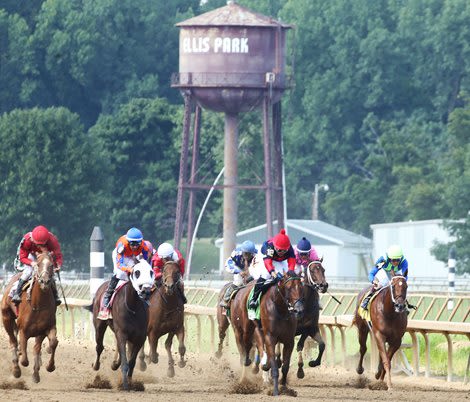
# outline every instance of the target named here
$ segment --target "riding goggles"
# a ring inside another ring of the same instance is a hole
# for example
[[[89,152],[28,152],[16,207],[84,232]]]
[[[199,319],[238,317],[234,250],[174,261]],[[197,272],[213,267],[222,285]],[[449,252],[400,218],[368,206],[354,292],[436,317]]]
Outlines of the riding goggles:
[[[129,246],[132,247],[139,247],[141,243],[140,241],[129,241]]]

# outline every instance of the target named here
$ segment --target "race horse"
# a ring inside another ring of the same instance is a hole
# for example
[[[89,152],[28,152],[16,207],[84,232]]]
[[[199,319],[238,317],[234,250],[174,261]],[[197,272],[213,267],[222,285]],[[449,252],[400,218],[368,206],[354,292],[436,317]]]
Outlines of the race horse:
[[[364,296],[370,289],[370,287],[363,289],[358,296],[354,319],[354,322],[358,329],[360,349],[360,359],[356,370],[358,374],[362,374],[364,370],[363,365],[363,359],[367,349],[366,343],[369,331],[371,331],[374,337],[379,351],[380,359],[377,372],[375,376],[377,380],[383,381],[386,375],[386,381],[388,390],[392,390],[391,375],[391,361],[396,351],[400,348],[403,336],[407,327],[407,310],[406,306],[407,290],[407,283],[405,277],[397,275],[388,280],[388,284],[384,284],[374,297],[369,303],[368,310],[370,314],[370,321],[362,318],[359,312],[361,302]]]
[[[328,284],[325,278],[325,270],[322,264],[323,259],[321,259],[310,262],[304,273],[304,283],[303,287],[304,303],[304,312],[303,316],[299,318],[295,335],[301,335],[297,343],[298,361],[298,365],[297,378],[304,378],[303,361],[303,350],[305,341],[309,336],[315,340],[319,346],[319,352],[317,358],[308,362],[310,367],[315,367],[320,365],[322,356],[325,349],[325,344],[319,330],[319,318],[320,308],[318,291],[325,293],[328,288]]]
[[[246,304],[252,285],[240,290],[232,302],[231,321],[240,354],[240,358],[244,360],[244,367],[252,363],[249,355],[253,342],[253,336],[255,336],[258,351],[261,355],[265,349],[266,355],[266,363],[261,367],[265,371],[271,370],[273,384],[273,395],[279,395],[279,369],[275,357],[275,348],[277,343],[283,343],[282,360],[282,376],[280,385],[286,387],[291,355],[295,344],[294,338],[298,319],[303,313],[304,308],[302,279],[293,273],[289,272],[280,279],[273,280],[274,284],[269,287],[260,302],[260,320],[253,321],[248,319]]]
[[[179,264],[173,261],[169,261],[164,264],[162,272],[162,281],[161,286],[157,287],[150,297],[149,318],[147,333],[150,350],[149,358],[152,363],[158,363],[158,358],[157,347],[159,338],[167,333],[168,335],[164,345],[168,355],[168,362],[167,377],[174,377],[175,373],[174,367],[175,363],[171,350],[173,337],[177,335],[179,346],[178,350],[180,357],[178,364],[180,368],[185,367],[186,363],[184,359],[186,348],[184,342],[185,335],[184,320],[184,304],[178,289],[178,284],[181,280],[181,276]],[[141,370],[146,370],[144,347],[142,349],[139,356]]]
[[[56,305],[52,290],[54,270],[54,261],[51,254],[46,252],[38,254],[30,283],[30,289],[22,293],[22,300],[18,307],[11,302],[10,291],[19,278],[20,274],[16,275],[11,279],[4,292],[2,300],[2,317],[4,327],[9,337],[9,341],[12,354],[12,371],[15,378],[19,378],[22,374],[18,362],[18,335],[19,337],[19,361],[26,368],[29,364],[27,353],[27,343],[29,338],[35,337],[34,354],[33,381],[37,384],[40,380],[39,370],[41,365],[41,349],[43,340],[47,337],[49,341],[48,351],[51,355],[45,370],[49,372],[55,371],[55,351],[58,345],[56,325]]]
[[[149,263],[144,260],[136,261],[128,280],[119,290],[119,283],[112,300],[111,317],[106,320],[97,319],[101,308],[103,296],[107,289],[108,281],[102,284],[97,291],[92,305],[87,307],[93,314],[93,322],[95,330],[96,352],[96,360],[93,366],[94,371],[100,369],[100,356],[104,348],[103,339],[108,325],[115,334],[117,349],[117,355],[111,367],[114,371],[121,367],[122,375],[122,386],[123,390],[129,390],[129,383],[132,379],[137,356],[145,341],[148,322],[148,302],[154,282],[155,275]]]

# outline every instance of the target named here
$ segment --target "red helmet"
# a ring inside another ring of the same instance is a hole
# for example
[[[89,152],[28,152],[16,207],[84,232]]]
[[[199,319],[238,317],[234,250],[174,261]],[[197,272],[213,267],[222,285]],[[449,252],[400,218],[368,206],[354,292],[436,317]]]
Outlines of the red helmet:
[[[50,239],[50,235],[48,229],[44,226],[37,226],[32,230],[31,234],[31,238],[34,243],[39,244],[46,244],[49,239]]]
[[[288,250],[291,245],[290,239],[289,238],[286,234],[285,229],[281,229],[279,233],[273,238],[273,244],[276,249],[281,250]]]

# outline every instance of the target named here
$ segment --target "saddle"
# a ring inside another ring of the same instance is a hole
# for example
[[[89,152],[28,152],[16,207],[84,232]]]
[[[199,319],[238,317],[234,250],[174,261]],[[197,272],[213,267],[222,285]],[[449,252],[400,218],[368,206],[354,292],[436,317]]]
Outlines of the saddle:
[[[30,298],[31,287],[32,288],[33,279],[32,277],[26,282],[25,282],[22,288],[23,293],[24,292],[27,292],[28,297],[28,301]],[[19,281],[19,277],[18,280],[15,281],[10,289],[9,296],[11,298],[13,297],[16,292],[18,285]]]
[[[358,310],[358,315],[365,320],[369,322],[371,321],[370,309],[369,307],[366,311],[362,306],[363,300],[367,297],[368,293],[367,291],[361,299]],[[368,303],[368,306],[370,306],[372,302],[377,296],[381,292],[386,288],[382,287],[374,293]]]
[[[115,290],[109,302],[108,307],[104,307],[103,304],[103,300],[106,292],[103,292],[100,299],[100,304],[101,308],[98,314],[97,318],[101,320],[105,320],[112,319],[112,314],[111,312],[114,300],[119,291],[121,290],[128,281],[126,281],[120,280],[117,285]]]

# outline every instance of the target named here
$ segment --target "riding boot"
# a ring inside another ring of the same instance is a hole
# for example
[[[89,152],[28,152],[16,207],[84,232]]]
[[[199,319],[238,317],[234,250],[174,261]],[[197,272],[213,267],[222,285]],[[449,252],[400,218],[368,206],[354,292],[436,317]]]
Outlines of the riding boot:
[[[19,279],[17,287],[14,295],[12,298],[12,302],[17,305],[21,302],[22,288],[27,281],[22,279]]]
[[[184,293],[184,284],[181,280],[180,282],[178,282],[177,288],[180,294],[180,296],[183,302],[183,304],[187,304],[187,299]]]
[[[223,300],[219,303],[219,306],[224,307],[222,308],[228,309],[230,304],[230,300],[232,293],[239,287],[231,283],[230,286],[228,286],[224,294]]]
[[[263,289],[265,282],[265,281],[261,276],[257,281],[254,287],[252,298],[250,299],[248,308],[253,309],[253,310],[257,308],[258,304],[258,298]]]
[[[368,305],[370,300],[374,294],[376,290],[374,288],[370,290],[368,294],[364,299],[361,305],[361,306],[364,310],[368,310]]]
[[[52,288],[53,294],[55,301],[56,306],[59,306],[62,302],[58,294],[58,292],[55,280],[53,280],[52,283]]]
[[[103,307],[109,308],[109,303],[114,292],[119,281],[120,280],[114,274],[111,278],[103,300]]]

